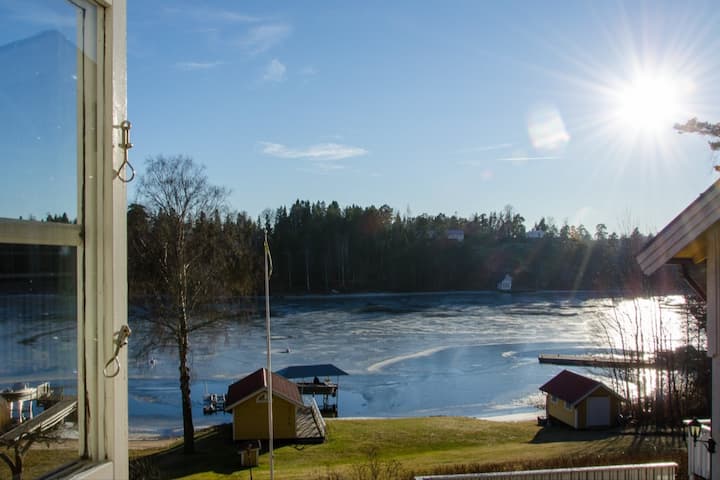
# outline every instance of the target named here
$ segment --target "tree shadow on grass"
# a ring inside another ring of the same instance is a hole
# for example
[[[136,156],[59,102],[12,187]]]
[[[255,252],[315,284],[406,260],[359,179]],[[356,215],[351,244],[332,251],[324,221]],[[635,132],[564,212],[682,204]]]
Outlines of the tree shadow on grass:
[[[223,424],[202,431],[196,434],[194,454],[184,454],[182,442],[156,453],[131,460],[131,478],[153,479],[175,478],[205,472],[211,472],[227,475],[244,469],[240,464],[240,457],[237,447],[232,440],[232,424]]]
[[[663,461],[672,461],[679,464],[678,472],[685,471],[686,467],[687,455],[684,437],[677,432],[647,428],[634,428],[630,429],[620,427],[603,430],[575,430],[570,427],[555,425],[539,430],[530,442],[536,444],[558,442],[586,442],[586,447],[580,449],[574,457],[565,459],[565,464],[554,467],[567,466],[582,466],[612,464],[620,463],[629,464],[649,463]]]
[[[686,436],[682,429],[674,429],[647,427],[639,427],[631,430],[626,430],[621,433],[624,435],[630,435],[634,436],[630,447],[638,449],[642,448],[649,443],[655,446],[661,444],[664,448],[683,449],[687,449]]]
[[[157,480],[177,478],[200,473],[213,473],[221,475],[228,475],[237,474],[251,469],[241,466],[240,446],[232,438],[232,424],[228,423],[208,428],[196,433],[195,438],[195,453],[186,455],[183,451],[183,445],[181,441],[161,451],[148,455],[138,457],[130,461],[130,480]],[[276,450],[289,445],[296,445],[297,442],[291,441],[276,440],[274,446]],[[267,454],[267,442],[263,442],[260,454]]]
[[[570,427],[558,425],[544,427],[538,431],[530,442],[534,444],[561,442],[583,442],[601,440],[606,440],[621,435],[621,431],[617,429],[589,430],[576,430]]]

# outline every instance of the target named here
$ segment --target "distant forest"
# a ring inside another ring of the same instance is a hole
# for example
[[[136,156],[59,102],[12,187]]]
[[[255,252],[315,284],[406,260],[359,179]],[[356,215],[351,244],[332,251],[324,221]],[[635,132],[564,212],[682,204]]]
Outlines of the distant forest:
[[[342,208],[335,200],[329,204],[297,200],[293,205],[266,212],[254,221],[246,213],[224,214],[216,211],[201,215],[189,229],[192,238],[214,253],[206,260],[223,264],[223,278],[215,278],[227,295],[255,295],[263,292],[263,238],[267,229],[273,265],[271,288],[273,294],[349,292],[412,292],[458,290],[493,290],[506,274],[513,276],[513,290],[591,290],[621,293],[662,293],[680,291],[680,279],[674,269],[668,267],[649,279],[643,275],[634,257],[650,238],[635,228],[628,234],[609,233],[603,224],[596,225],[592,232],[583,225],[555,224],[543,217],[526,232],[525,218],[509,206],[501,211],[473,215],[471,219],[454,216],[403,215],[386,205],[363,207],[355,205]],[[66,247],[0,246],[0,278],[15,291],[51,289],[59,277],[74,277],[74,255]],[[138,249],[163,242],[163,223],[151,215],[143,205],[131,204],[128,210],[129,293],[135,293],[132,285],[143,285],[147,276],[157,273],[145,256],[137,255]],[[67,215],[48,216],[45,221],[68,223]]]
[[[671,292],[681,289],[679,278],[673,269],[665,269],[648,280],[640,270],[634,256],[649,239],[636,228],[628,234],[609,233],[603,224],[596,225],[592,232],[583,225],[555,224],[542,217],[527,233],[524,217],[508,206],[500,212],[473,215],[470,219],[453,216],[403,215],[386,205],[363,207],[355,205],[342,208],[335,200],[329,204],[299,200],[289,207],[283,206],[274,211],[267,210],[255,221],[243,213],[224,215],[217,211],[199,215],[189,230],[190,236],[214,253],[202,261],[224,264],[222,278],[216,278],[227,295],[263,293],[263,236],[267,229],[273,265],[271,288],[272,294],[350,292],[411,292],[457,290],[491,290],[507,274],[513,276],[513,290],[595,290],[622,293]],[[133,204],[128,209],[129,281],[142,286],[144,275],[153,275],[153,265],[143,265],[132,252],[162,240],[164,222],[152,217],[143,205]]]

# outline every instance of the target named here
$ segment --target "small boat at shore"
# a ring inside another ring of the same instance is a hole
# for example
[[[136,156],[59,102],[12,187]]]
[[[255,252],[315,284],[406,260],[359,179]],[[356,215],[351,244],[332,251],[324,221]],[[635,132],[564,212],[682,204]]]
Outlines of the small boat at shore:
[[[205,415],[209,415],[217,413],[225,413],[226,394],[219,394],[211,393],[203,395],[203,412]]]

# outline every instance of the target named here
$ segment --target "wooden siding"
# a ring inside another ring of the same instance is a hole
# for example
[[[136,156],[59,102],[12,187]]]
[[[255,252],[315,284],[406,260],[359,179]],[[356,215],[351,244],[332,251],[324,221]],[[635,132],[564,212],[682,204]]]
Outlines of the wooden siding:
[[[577,405],[578,415],[578,423],[577,428],[581,429],[586,428],[588,398],[595,397],[609,397],[610,401],[609,403],[610,409],[609,416],[610,426],[615,426],[619,411],[619,400],[611,392],[601,387],[595,391]]]
[[[252,440],[257,439],[264,440],[269,438],[268,431],[267,402],[259,399],[266,396],[265,392],[260,392],[233,408],[233,440]],[[296,439],[296,405],[276,396],[273,396],[273,407],[274,439]]]
[[[609,397],[610,401],[610,413],[609,411],[610,426],[616,425],[620,407],[620,403],[618,398],[613,393],[602,387],[600,387],[572,408],[567,408],[566,402],[559,398],[554,403],[550,395],[546,395],[546,413],[548,417],[551,417],[577,429],[581,429],[586,428],[588,398],[595,397]]]
[[[571,408],[570,409],[566,408],[566,402],[558,397],[554,403],[552,400],[552,396],[548,395],[546,399],[546,405],[547,416],[560,421],[570,426],[575,427],[575,409]]]
[[[0,397],[0,433],[4,432],[9,426],[11,421],[10,416],[10,412],[8,403],[4,399]]]
[[[709,242],[707,248],[707,267],[706,274],[707,282],[706,293],[707,297],[706,306],[707,333],[708,345],[708,355],[714,357],[720,353],[720,335],[718,335],[718,325],[720,318],[720,310],[719,306],[720,296],[720,225],[716,224],[707,233],[709,238]]]

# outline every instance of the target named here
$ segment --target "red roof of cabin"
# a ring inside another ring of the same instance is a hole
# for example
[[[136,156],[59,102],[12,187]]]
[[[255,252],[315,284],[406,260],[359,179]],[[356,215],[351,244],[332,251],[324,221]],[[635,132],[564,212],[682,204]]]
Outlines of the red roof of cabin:
[[[231,410],[236,404],[241,402],[260,391],[264,391],[268,389],[268,372],[265,368],[261,368],[229,386],[226,398],[226,410]],[[300,406],[303,405],[302,397],[296,384],[277,374],[272,373],[272,381],[273,395],[276,395]]]
[[[588,395],[598,387],[605,387],[602,383],[567,370],[564,370],[540,387],[540,390],[557,397],[572,404],[577,403]]]

